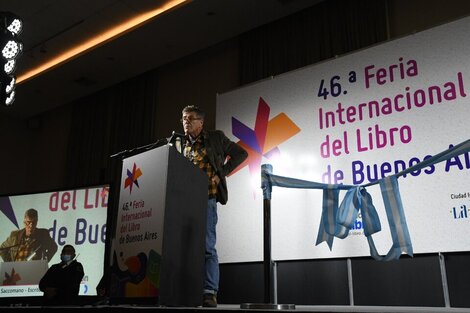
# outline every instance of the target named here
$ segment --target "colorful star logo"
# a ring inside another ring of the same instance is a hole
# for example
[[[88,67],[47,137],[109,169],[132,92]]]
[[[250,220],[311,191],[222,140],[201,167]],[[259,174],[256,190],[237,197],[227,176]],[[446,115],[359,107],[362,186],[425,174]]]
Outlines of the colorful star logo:
[[[21,281],[21,276],[17,273],[16,272],[14,268],[12,268],[11,273],[12,274],[7,274],[9,273],[5,272],[5,278],[2,283],[2,285],[16,285],[16,284],[20,279]]]
[[[253,130],[232,116],[232,134],[241,140],[237,143],[244,148],[248,153],[248,158],[230,174],[233,174],[244,167],[248,165],[252,177],[259,175],[261,166],[262,156],[270,159],[276,155],[281,154],[278,146],[300,132],[300,128],[284,113],[280,113],[269,121],[270,107],[260,96],[257,114],[254,130]]]
[[[109,187],[103,187],[100,193],[100,197],[102,198],[103,203],[105,203],[105,201],[106,201],[109,194]]]
[[[140,189],[139,184],[137,179],[141,176],[142,176],[142,172],[140,168],[137,168],[136,164],[134,163],[133,167],[132,172],[128,169],[127,170],[127,176],[128,176],[125,180],[125,184],[124,186],[125,190],[128,186],[130,190],[130,193],[132,193],[133,184],[134,185],[136,185]]]

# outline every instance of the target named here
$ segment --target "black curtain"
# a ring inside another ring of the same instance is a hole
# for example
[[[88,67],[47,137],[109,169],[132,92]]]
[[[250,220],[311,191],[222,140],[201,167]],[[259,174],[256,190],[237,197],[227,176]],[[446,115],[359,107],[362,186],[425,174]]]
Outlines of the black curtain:
[[[309,8],[279,20],[243,34],[239,36],[240,56],[240,85],[242,85],[282,73],[327,59],[383,41],[387,39],[386,0],[326,0]]]
[[[71,188],[79,186],[91,186],[107,183],[111,184],[108,205],[106,246],[103,281],[107,286],[107,272],[110,261],[109,249],[115,230],[117,216],[115,212],[118,201],[122,161],[121,157],[111,158],[110,156],[124,150],[128,150],[154,142],[158,81],[156,71],[151,71],[79,100],[73,104],[73,110],[67,156],[66,185]]]
[[[79,100],[73,104],[73,110],[67,159],[66,183],[69,187],[92,185],[114,182],[116,165],[120,165],[120,159],[110,159],[111,155],[123,150],[135,148],[150,143],[155,140],[154,131],[155,116],[157,100],[157,75],[155,71],[151,71]]]

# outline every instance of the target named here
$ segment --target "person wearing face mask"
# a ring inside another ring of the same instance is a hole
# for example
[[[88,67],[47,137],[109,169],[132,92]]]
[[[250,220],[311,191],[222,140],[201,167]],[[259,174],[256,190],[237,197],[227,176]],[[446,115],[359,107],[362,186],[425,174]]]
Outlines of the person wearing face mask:
[[[78,295],[81,281],[84,275],[83,265],[76,260],[75,248],[71,245],[65,245],[62,250],[61,255],[61,262],[51,266],[39,282],[39,288],[44,294],[44,301],[46,305],[64,305],[78,304]]]

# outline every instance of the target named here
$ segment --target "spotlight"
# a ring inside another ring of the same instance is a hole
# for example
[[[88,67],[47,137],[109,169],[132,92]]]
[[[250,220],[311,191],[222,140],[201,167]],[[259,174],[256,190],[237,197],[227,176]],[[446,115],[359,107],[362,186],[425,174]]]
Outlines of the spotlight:
[[[21,42],[17,39],[12,34],[7,31],[3,31],[5,32],[0,40],[0,45],[1,51],[3,58],[7,60],[7,61],[15,59],[19,56],[23,49],[23,46]]]
[[[13,74],[16,68],[16,61],[14,60],[9,60],[11,61],[7,61],[4,66],[4,72],[8,75]]]
[[[11,91],[13,92],[11,94],[6,96],[5,101],[5,105],[8,106],[12,105],[15,100],[15,91]]]
[[[0,69],[0,102],[8,106],[12,105],[15,100],[16,92],[15,93],[16,81],[16,77],[13,75],[16,69],[17,59],[20,55],[23,49],[23,44],[18,39],[18,35],[22,32],[23,24],[20,18],[10,12],[0,12],[0,47],[1,55],[6,61],[3,67],[3,71]]]
[[[5,92],[8,94],[12,92],[15,88],[16,84],[16,78],[14,77],[9,77],[8,81],[7,79],[6,81],[5,88]]]
[[[4,104],[8,106],[12,104],[14,102],[16,93],[15,92],[16,82],[16,78],[11,76],[2,74],[1,76],[0,74],[0,99],[3,103]]]
[[[1,27],[8,30],[12,33],[16,35],[19,35],[22,31],[23,27],[23,23],[19,17],[14,14],[10,12],[0,12],[0,17]]]

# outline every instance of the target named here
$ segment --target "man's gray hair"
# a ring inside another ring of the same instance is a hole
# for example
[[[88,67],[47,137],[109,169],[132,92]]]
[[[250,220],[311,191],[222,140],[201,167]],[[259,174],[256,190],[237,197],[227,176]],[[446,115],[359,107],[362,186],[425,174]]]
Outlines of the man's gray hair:
[[[182,111],[183,115],[185,113],[195,112],[197,116],[203,120],[204,120],[205,116],[205,112],[198,107],[199,106],[193,105],[187,105]]]
[[[25,213],[24,217],[29,217],[29,218],[37,220],[38,218],[38,214],[37,210],[36,210],[32,208],[28,209]]]

